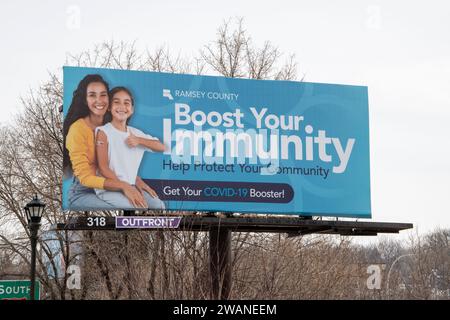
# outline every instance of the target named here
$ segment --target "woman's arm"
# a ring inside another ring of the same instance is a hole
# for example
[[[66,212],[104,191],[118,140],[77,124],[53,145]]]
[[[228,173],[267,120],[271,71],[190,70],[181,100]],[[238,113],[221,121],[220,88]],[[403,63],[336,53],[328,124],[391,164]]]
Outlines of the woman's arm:
[[[143,146],[157,152],[164,152],[165,150],[165,145],[158,140],[154,140],[146,138],[136,136],[130,131],[129,135],[126,140],[127,145],[130,147],[136,147],[139,145]]]
[[[144,191],[145,191],[150,194],[153,198],[159,198],[155,190],[153,189],[149,186],[138,176],[137,175],[135,184],[137,188],[141,193]]]
[[[123,181],[108,179],[106,179],[104,185],[104,189],[111,191],[121,191],[128,199],[133,206],[137,208],[147,208],[148,205],[140,191],[136,188]]]
[[[93,138],[85,130],[83,127],[76,123],[74,123],[70,128],[66,138],[66,147],[68,150],[74,176],[77,177],[81,184],[89,188],[96,188],[103,189],[105,178],[97,176],[95,170],[97,169],[92,167],[89,161],[89,155],[95,151],[89,149],[88,141]]]
[[[68,149],[74,175],[77,177],[82,185],[89,188],[104,189],[114,191],[121,191],[135,207],[148,207],[141,193],[137,189],[122,181],[96,176],[96,168],[91,165],[89,161],[89,154],[96,151],[89,149],[88,139],[92,139],[92,136],[82,127],[74,123],[70,128],[66,140],[66,147]]]

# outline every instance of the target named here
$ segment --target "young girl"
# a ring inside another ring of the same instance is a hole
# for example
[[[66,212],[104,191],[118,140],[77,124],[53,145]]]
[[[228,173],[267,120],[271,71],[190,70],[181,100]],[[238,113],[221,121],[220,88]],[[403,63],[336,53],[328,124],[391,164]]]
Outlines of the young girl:
[[[130,91],[124,87],[116,87],[111,90],[109,95],[110,101],[109,113],[105,117],[105,123],[111,118],[111,121],[102,126],[96,128],[96,148],[99,174],[108,179],[124,181],[132,185],[136,185],[137,173],[145,151],[152,151],[163,152],[165,148],[163,144],[156,138],[146,134],[135,128],[128,126],[128,122],[134,111],[134,100]],[[97,196],[103,200],[113,205],[119,209],[134,209],[139,208],[164,209],[164,204],[158,197],[154,190],[144,183],[139,190],[144,196],[146,203],[135,201],[130,202],[129,199],[119,192],[96,189]]]

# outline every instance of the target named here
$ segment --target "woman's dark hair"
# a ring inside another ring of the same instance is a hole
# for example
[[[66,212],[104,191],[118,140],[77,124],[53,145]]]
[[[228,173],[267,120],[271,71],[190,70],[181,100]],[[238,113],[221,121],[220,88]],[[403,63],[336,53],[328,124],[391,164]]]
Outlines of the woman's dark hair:
[[[70,126],[76,121],[89,115],[90,111],[87,104],[87,88],[89,84],[94,83],[101,83],[105,85],[107,91],[109,92],[109,86],[107,82],[101,76],[97,74],[91,74],[86,76],[82,79],[78,85],[77,89],[73,92],[73,96],[72,101],[67,114],[64,120],[63,127],[63,173],[66,175],[72,172],[72,165],[70,160],[69,153],[66,147],[66,139]]]
[[[130,96],[131,100],[131,103],[134,109],[134,98],[130,90],[125,87],[119,86],[118,87],[114,87],[109,93],[109,101],[110,107],[111,107],[113,100],[114,95],[119,92],[123,92],[122,91],[126,93]],[[104,117],[104,119],[103,123],[105,124],[111,121],[112,120],[112,116],[110,108],[108,108],[108,110]],[[129,117],[126,122],[127,126],[131,117]]]

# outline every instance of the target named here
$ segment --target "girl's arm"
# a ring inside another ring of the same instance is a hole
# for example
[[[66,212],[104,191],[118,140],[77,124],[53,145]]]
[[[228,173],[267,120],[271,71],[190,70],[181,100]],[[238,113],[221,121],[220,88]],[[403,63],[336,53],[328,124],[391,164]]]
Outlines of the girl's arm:
[[[108,142],[106,134],[102,130],[98,130],[96,136],[96,152],[99,172],[105,178],[119,181],[119,180],[114,171],[109,168],[108,151]]]
[[[165,150],[165,145],[158,140],[154,140],[137,136],[133,134],[130,129],[129,137],[126,140],[127,145],[130,147],[136,147],[140,145],[150,149],[153,151],[158,152],[164,152]]]
[[[122,191],[124,194],[135,207],[147,207],[147,204],[141,193],[135,188],[127,183],[119,180],[115,173],[109,168],[108,159],[108,143],[106,134],[102,131],[98,130],[96,137],[96,150],[98,166],[99,171],[104,178],[106,178],[104,185],[104,189],[112,191]]]

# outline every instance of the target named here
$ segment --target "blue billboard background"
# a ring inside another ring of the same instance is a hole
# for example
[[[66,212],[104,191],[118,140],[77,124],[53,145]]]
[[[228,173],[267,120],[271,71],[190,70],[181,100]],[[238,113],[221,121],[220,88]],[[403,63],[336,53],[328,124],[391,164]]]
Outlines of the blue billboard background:
[[[293,143],[287,144],[284,159],[281,155],[281,140],[278,140],[278,156],[277,160],[252,158],[257,162],[252,164],[249,158],[244,160],[245,170],[237,162],[221,170],[213,167],[215,160],[186,156],[190,147],[185,145],[181,157],[175,154],[176,142],[173,134],[169,153],[145,153],[138,175],[152,187],[170,210],[186,210],[315,215],[371,218],[370,193],[368,96],[367,87],[360,86],[284,81],[238,79],[210,76],[73,67],[64,67],[64,115],[66,115],[75,89],[82,78],[88,74],[100,74],[109,84],[110,88],[124,86],[130,89],[134,96],[135,109],[129,125],[167,142],[167,122],[171,123],[170,130],[195,130],[193,123],[180,125],[175,122],[175,109],[185,111],[188,105],[191,113],[201,111],[206,115],[212,112],[222,115],[227,112],[236,114],[236,108],[242,114],[239,127],[236,122],[231,126],[203,124],[200,128],[204,131],[210,130],[214,140],[219,132],[267,129],[267,140],[272,135],[286,138],[297,136],[302,140],[298,150]],[[250,108],[258,113],[267,108],[265,115],[274,114],[267,124],[275,126],[277,116],[296,116],[298,127],[283,129],[257,128],[257,120]],[[67,195],[72,179],[64,179],[63,184],[63,208],[68,210]],[[326,143],[318,144],[318,131],[326,131]],[[238,153],[243,156],[250,145],[238,144]],[[344,169],[341,158],[347,150],[348,161]],[[193,189],[192,195],[183,194],[183,187]],[[231,152],[228,144],[224,144],[224,153]],[[263,149],[269,150],[271,145],[268,141]],[[206,145],[201,142],[200,150],[206,150]],[[201,114],[197,113],[197,119],[202,121]],[[229,163],[222,159],[223,166]],[[189,168],[180,164],[190,164]],[[196,189],[200,194],[195,195]]]

